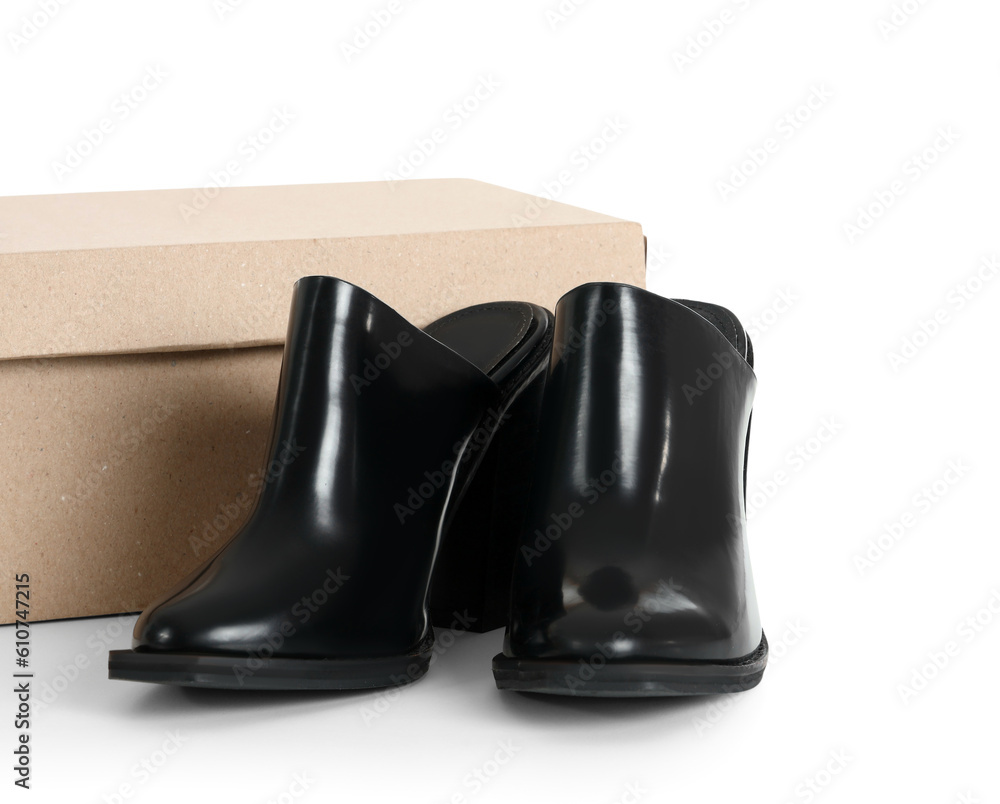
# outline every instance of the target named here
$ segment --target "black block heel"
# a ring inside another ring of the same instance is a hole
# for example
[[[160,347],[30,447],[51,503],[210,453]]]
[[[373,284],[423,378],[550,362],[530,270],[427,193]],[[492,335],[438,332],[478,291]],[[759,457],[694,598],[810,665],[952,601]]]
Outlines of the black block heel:
[[[523,523],[531,477],[530,468],[535,450],[547,364],[543,362],[501,415],[502,421],[495,431],[472,478],[446,524],[436,562],[429,603],[432,622],[435,627],[484,632],[505,626],[508,620],[510,584],[520,528]]]

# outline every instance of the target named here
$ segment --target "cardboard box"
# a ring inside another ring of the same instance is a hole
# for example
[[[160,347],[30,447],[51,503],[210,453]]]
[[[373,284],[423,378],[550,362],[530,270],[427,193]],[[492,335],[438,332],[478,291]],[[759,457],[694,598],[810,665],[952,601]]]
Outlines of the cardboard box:
[[[267,470],[263,468],[292,284],[304,274],[333,274],[366,288],[421,326],[462,306],[503,299],[525,299],[551,307],[564,291],[589,280],[615,280],[640,285],[644,282],[644,242],[640,225],[474,181],[425,180],[406,182],[247,188],[159,191],[0,198],[0,474],[0,576],[31,575],[31,621],[140,610],[222,545],[243,523]],[[9,606],[0,613],[0,622],[13,620]]]

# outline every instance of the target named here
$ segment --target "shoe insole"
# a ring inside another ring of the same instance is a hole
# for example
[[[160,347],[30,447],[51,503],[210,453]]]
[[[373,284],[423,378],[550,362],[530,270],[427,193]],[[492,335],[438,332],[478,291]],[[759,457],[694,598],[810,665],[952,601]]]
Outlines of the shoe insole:
[[[519,363],[515,356],[524,353],[526,347],[534,346],[533,336],[538,337],[540,325],[550,314],[542,308],[525,302],[500,302],[477,305],[454,312],[428,325],[425,331],[498,381]],[[740,321],[727,308],[709,303],[680,299],[672,300],[698,314],[716,327],[753,368],[753,352],[752,345]]]
[[[476,305],[454,312],[428,325],[424,331],[478,367],[485,373],[498,382],[518,365],[520,357],[531,351],[545,321],[550,314],[542,308],[525,302],[499,302]]]
[[[752,346],[743,326],[733,313],[721,306],[708,303],[681,299],[672,300],[686,307],[697,313],[715,326],[727,339],[752,368],[753,364],[753,351]]]

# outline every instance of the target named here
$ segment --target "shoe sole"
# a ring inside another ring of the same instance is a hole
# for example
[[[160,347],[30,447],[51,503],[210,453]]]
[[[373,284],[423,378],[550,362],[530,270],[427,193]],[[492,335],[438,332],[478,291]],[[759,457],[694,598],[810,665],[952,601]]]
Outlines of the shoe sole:
[[[498,689],[572,696],[595,697],[652,697],[683,696],[739,692],[751,689],[760,682],[767,662],[768,646],[764,634],[754,653],[733,661],[636,661],[626,662],[608,661],[598,664],[581,659],[518,659],[499,654],[493,659],[493,672]]]
[[[404,686],[422,678],[428,670],[434,643],[431,635],[413,652],[408,655],[351,659],[268,658],[182,653],[164,653],[123,650],[111,651],[109,655],[109,678],[171,685],[223,689],[306,690],[354,690]]]

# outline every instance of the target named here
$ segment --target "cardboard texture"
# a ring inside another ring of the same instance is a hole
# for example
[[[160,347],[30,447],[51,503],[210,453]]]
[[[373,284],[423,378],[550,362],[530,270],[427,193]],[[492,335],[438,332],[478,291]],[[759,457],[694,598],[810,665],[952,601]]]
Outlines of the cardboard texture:
[[[363,286],[420,326],[470,304],[505,299],[527,299],[551,308],[563,292],[586,281],[612,280],[644,285],[644,242],[640,225],[467,179],[223,189],[210,199],[202,191],[179,190],[0,198],[0,450],[6,459],[0,470],[0,575],[31,574],[31,620],[139,611],[219,548],[242,524],[269,469],[262,466],[270,428],[292,283],[305,274],[331,274]],[[12,622],[12,612],[2,611],[0,622]]]

